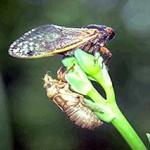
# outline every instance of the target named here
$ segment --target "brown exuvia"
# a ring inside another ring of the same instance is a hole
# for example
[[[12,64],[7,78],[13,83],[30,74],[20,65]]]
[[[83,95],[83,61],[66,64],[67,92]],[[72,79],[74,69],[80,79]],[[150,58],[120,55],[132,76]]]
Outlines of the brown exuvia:
[[[46,89],[48,98],[54,102],[62,111],[66,113],[66,114],[70,119],[72,121],[77,125],[83,127],[81,128],[93,129],[96,127],[100,126],[102,123],[97,117],[84,103],[84,97],[81,95],[71,90],[68,83],[64,81],[60,80],[56,80],[47,74],[46,74],[44,78],[44,86]]]

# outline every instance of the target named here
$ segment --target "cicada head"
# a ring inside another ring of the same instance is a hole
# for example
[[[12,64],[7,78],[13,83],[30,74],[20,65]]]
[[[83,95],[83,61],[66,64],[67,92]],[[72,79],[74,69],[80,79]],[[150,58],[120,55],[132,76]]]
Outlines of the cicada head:
[[[102,45],[111,40],[115,37],[115,32],[113,28],[103,25],[90,24],[92,25],[88,25],[87,28],[92,29],[97,29],[100,33],[100,37],[99,41]]]

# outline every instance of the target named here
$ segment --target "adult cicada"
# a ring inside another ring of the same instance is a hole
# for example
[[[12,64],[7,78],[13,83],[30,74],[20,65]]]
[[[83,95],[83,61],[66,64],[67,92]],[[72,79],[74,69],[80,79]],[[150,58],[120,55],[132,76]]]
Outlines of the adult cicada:
[[[92,24],[82,28],[68,28],[51,24],[49,25],[45,25],[35,28],[30,31],[26,33],[18,39],[10,46],[9,53],[12,56],[20,58],[38,58],[43,57],[52,56],[57,54],[70,55],[78,48],[82,48],[81,49],[90,53],[94,53],[98,51],[99,51],[104,55],[109,58],[111,57],[111,53],[105,46],[107,42],[111,40],[114,36],[115,34],[112,28],[102,25],[98,25]]]

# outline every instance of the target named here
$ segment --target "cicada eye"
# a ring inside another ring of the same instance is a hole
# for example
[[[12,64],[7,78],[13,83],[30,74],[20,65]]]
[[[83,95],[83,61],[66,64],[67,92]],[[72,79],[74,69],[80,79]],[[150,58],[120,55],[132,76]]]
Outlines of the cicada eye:
[[[108,40],[110,40],[114,38],[115,37],[115,33],[113,29],[110,27],[106,27],[105,30],[108,35]]]
[[[112,40],[115,36],[115,32],[113,30],[112,32],[109,36],[108,40]]]

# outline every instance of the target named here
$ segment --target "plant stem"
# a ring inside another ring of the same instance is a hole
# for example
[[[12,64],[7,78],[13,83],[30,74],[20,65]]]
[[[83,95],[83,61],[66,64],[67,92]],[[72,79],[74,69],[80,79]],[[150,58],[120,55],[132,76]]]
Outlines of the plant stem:
[[[107,116],[110,116],[110,118],[113,118],[110,122],[111,122],[113,126],[117,129],[126,141],[133,150],[146,150],[146,148],[144,144],[135,131],[131,126],[127,120],[119,109],[116,103],[115,104],[115,100],[112,100],[113,101],[108,101],[107,106],[105,106],[109,109],[107,110],[111,110],[109,115],[107,115],[108,111],[106,112],[105,112]],[[96,93],[98,92],[93,91],[91,94],[90,92],[88,96],[96,102],[100,101],[100,100],[102,101],[101,97],[98,96],[100,95]],[[101,119],[101,115],[100,117],[99,112],[97,112],[97,116]],[[113,99],[115,99],[115,98],[114,94],[112,96]],[[112,88],[111,92],[114,93],[113,90],[113,88]],[[108,100],[104,101],[104,104],[106,101]],[[102,103],[101,104],[102,106]],[[112,117],[111,116],[112,114]],[[113,117],[114,115],[114,118]]]
[[[88,96],[91,98],[92,98],[93,101],[97,103],[105,104],[106,102],[104,98],[94,89],[96,88],[94,88],[90,90],[87,95]]]
[[[113,110],[114,110],[116,115],[115,116],[115,117],[111,122],[113,125],[120,133],[129,145],[130,145],[131,149],[136,150],[145,150],[147,149],[144,144],[135,131],[131,126],[127,120],[119,109],[117,105]]]
[[[104,82],[100,81],[103,80],[98,77],[100,76],[95,76],[95,78],[100,85],[101,82],[105,91],[107,96],[107,100],[106,100],[108,105],[109,105],[108,107],[112,108],[112,111],[115,117],[115,118],[111,120],[111,122],[113,125],[120,133],[129,145],[132,148],[130,149],[137,150],[146,150],[146,148],[144,144],[135,131],[131,126],[127,120],[119,109],[116,103],[114,90],[112,84],[109,85],[103,84],[103,82],[106,83],[103,81]]]

